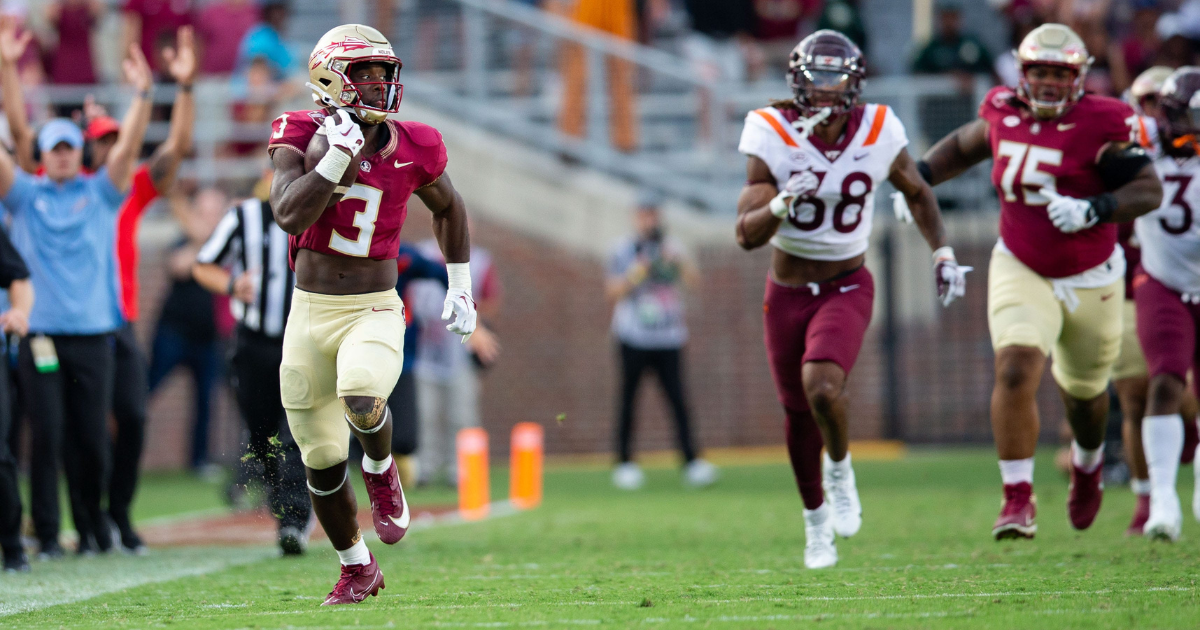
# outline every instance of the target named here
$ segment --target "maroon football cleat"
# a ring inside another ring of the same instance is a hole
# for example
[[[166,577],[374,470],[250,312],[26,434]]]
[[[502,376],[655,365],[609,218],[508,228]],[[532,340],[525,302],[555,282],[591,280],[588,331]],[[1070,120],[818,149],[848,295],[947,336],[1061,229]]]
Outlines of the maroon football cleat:
[[[372,507],[372,518],[375,531],[382,542],[386,544],[394,544],[404,537],[410,522],[410,513],[398,477],[398,471],[394,460],[388,470],[380,474],[374,474],[363,471],[363,476]]]
[[[1035,522],[1036,512],[1036,498],[1033,492],[1031,483],[1021,482],[1016,484],[1004,484],[1004,494],[1005,500],[1001,512],[994,525],[992,534],[996,540],[1015,538],[1033,538],[1038,527]]]
[[[1103,466],[1101,461],[1092,473],[1084,473],[1072,463],[1067,505],[1070,520],[1073,527],[1078,530],[1087,529],[1093,522],[1100,508],[1103,495]]]
[[[372,553],[369,563],[357,565],[342,565],[340,578],[331,592],[323,602],[321,606],[360,603],[367,597],[377,595],[379,590],[385,588],[383,576]]]
[[[1149,517],[1150,511],[1150,497],[1147,493],[1146,495],[1136,495],[1136,505],[1132,520],[1128,528],[1125,533],[1126,537],[1141,536],[1144,534],[1143,528]]]
[[[1184,444],[1181,456],[1181,464],[1185,465],[1192,464],[1195,456],[1197,446],[1200,445],[1200,431],[1195,420],[1184,420]]]

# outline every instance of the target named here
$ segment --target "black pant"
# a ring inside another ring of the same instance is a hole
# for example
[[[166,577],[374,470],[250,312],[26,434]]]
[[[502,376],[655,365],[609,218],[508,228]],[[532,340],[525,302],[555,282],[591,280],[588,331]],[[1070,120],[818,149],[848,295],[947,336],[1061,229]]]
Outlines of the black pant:
[[[56,542],[60,527],[58,491],[58,470],[61,461],[65,471],[72,500],[74,522],[83,541],[90,532],[100,550],[110,549],[112,541],[101,510],[101,498],[109,472],[111,450],[107,424],[107,415],[111,402],[114,361],[111,335],[51,335],[60,367],[53,372],[41,373],[35,369],[28,336],[20,342],[18,369],[30,416],[33,452],[31,467],[31,511],[36,532],[43,546]]]
[[[620,463],[632,461],[631,441],[634,422],[633,413],[638,388],[643,372],[649,369],[656,373],[670,404],[676,427],[680,450],[686,463],[696,459],[696,452],[690,430],[689,414],[684,395],[681,368],[681,349],[666,349],[646,350],[620,344],[620,355],[622,370],[622,384],[619,405],[619,416],[617,436],[617,447]]]
[[[308,524],[311,507],[304,468],[299,449],[290,433],[281,399],[279,370],[282,360],[282,338],[272,338],[239,326],[237,333],[236,349],[232,361],[232,383],[239,408],[249,433],[248,447],[251,455],[262,463],[270,508],[280,527],[294,527],[302,529]]]
[[[20,529],[22,506],[18,491],[17,464],[16,458],[9,445],[9,437],[13,428],[8,381],[7,356],[0,356],[0,547],[7,551],[21,548]]]
[[[387,404],[392,414],[393,421],[391,449],[394,455],[409,456],[417,451],[419,431],[415,372],[410,369],[402,371],[392,392],[388,399]],[[350,444],[351,459],[361,460],[363,453],[361,446],[356,438],[351,437]]]
[[[129,511],[138,483],[140,460],[143,451],[146,419],[146,405],[148,393],[146,361],[138,345],[131,325],[127,324],[114,334],[114,374],[112,398],[112,409],[116,424],[116,432],[112,453],[112,472],[108,488],[108,512],[117,526],[123,531],[130,527]]]

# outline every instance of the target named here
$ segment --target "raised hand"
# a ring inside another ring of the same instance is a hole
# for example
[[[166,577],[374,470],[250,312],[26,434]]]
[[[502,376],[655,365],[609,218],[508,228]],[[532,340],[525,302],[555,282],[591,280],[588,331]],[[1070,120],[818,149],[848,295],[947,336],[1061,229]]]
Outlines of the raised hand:
[[[28,45],[32,39],[33,33],[27,30],[17,36],[17,19],[11,16],[2,16],[0,20],[0,61],[6,64],[15,64],[24,54]]]
[[[103,106],[98,104],[92,94],[86,94],[82,112],[85,125],[95,119],[109,116],[107,109]]]
[[[162,51],[167,64],[167,71],[179,85],[191,85],[195,78],[198,66],[196,58],[194,39],[194,29],[190,26],[183,26],[178,29],[176,47],[168,47]]]
[[[153,84],[153,74],[141,50],[137,45],[130,44],[127,58],[123,60],[122,65],[126,79],[140,92],[149,91]]]

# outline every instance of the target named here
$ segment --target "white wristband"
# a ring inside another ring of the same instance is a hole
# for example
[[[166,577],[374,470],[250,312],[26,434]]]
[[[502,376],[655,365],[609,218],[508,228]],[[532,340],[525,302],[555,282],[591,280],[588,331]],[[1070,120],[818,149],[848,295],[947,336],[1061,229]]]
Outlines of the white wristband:
[[[323,158],[319,161],[314,170],[327,180],[336,184],[339,183],[342,177],[349,165],[352,158],[345,152],[333,146],[331,146]]]
[[[769,204],[769,209],[772,214],[778,218],[783,219],[788,215],[790,208],[790,204],[784,200],[794,195],[785,190],[780,192],[777,196],[772,199]]]
[[[464,263],[447,263],[448,289],[462,289],[470,292],[472,288],[471,277],[469,267],[469,262]]]
[[[945,260],[954,261],[956,262],[956,257],[953,248],[949,246],[944,246],[939,248],[933,252],[933,259],[935,263]]]

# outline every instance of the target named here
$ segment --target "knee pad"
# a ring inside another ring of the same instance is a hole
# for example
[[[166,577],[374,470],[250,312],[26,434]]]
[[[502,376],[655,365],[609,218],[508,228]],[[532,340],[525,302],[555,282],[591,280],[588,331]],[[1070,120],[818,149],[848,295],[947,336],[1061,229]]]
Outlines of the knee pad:
[[[320,470],[331,467],[345,461],[348,457],[348,441],[342,445],[330,443],[326,444],[314,445],[308,448],[302,448],[302,458],[306,467],[316,470]]]
[[[282,405],[286,409],[309,409],[313,407],[315,401],[314,386],[315,381],[311,368],[303,365],[281,365],[280,370],[280,389]]]

